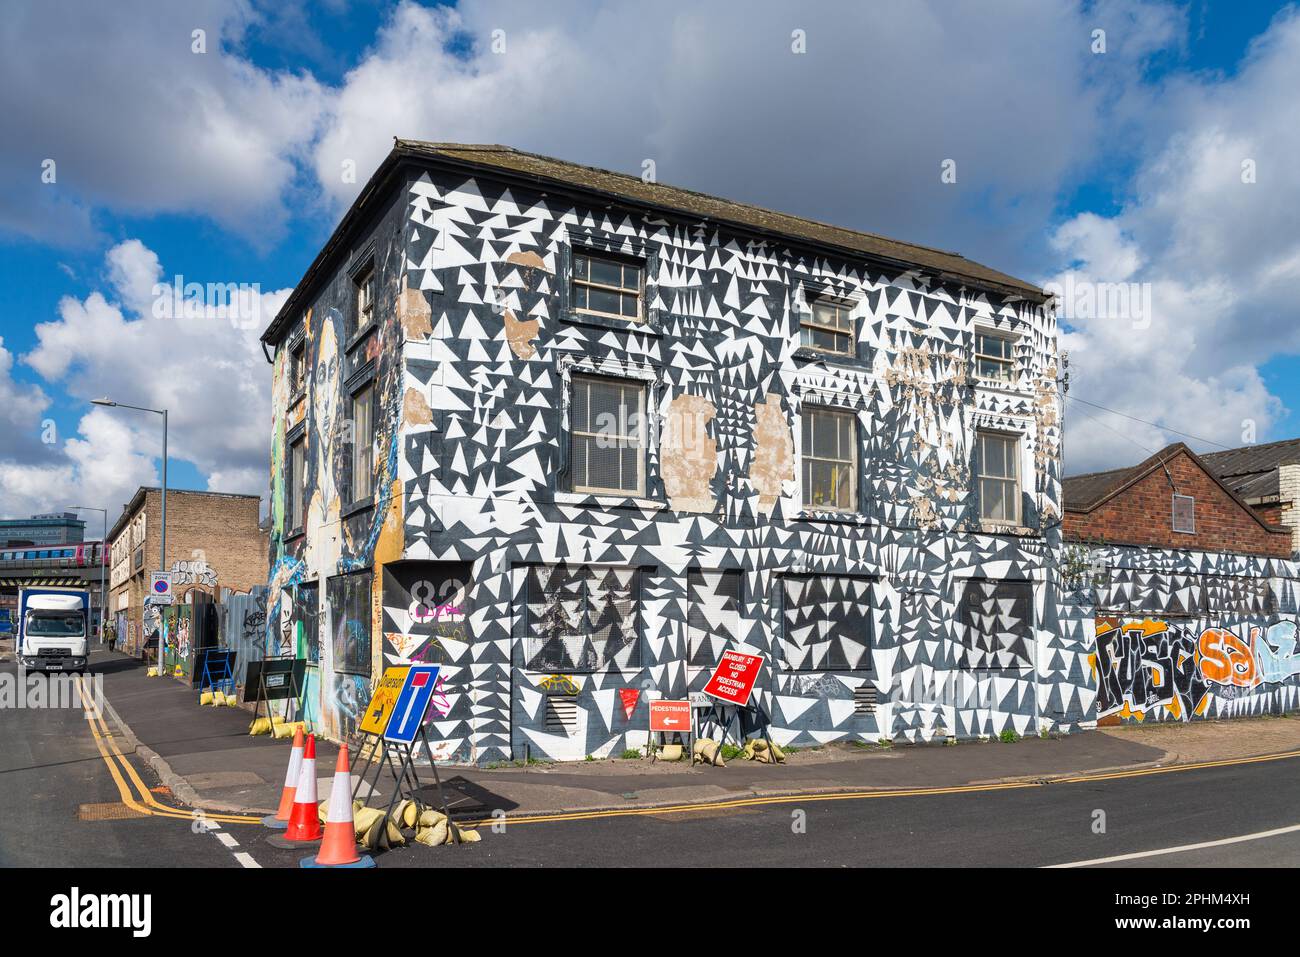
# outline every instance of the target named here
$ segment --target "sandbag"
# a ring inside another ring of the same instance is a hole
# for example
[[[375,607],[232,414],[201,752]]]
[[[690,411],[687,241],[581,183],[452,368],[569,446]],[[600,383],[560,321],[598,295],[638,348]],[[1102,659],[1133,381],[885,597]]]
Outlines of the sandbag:
[[[214,694],[210,691],[206,691],[201,693],[199,701],[200,706],[212,705],[214,702]]]
[[[695,760],[715,766],[725,766],[725,762],[722,756],[719,743],[709,738],[696,738],[693,749],[693,756]]]
[[[675,743],[673,744],[665,744],[658,754],[661,761],[679,761],[683,756],[683,745]]]
[[[431,846],[438,846],[446,843],[449,835],[448,822],[445,819],[431,826],[417,828],[415,840],[419,843]]]
[[[271,734],[272,730],[272,725],[270,717],[258,717],[250,724],[249,735],[258,735]]]

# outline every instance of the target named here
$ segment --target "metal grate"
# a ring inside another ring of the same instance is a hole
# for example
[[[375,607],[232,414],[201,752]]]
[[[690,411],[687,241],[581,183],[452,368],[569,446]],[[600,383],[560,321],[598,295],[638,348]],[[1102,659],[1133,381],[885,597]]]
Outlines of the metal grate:
[[[82,821],[101,821],[148,817],[149,814],[136,810],[121,802],[108,802],[106,803],[97,803],[81,804],[78,809],[78,819]]]
[[[878,701],[877,690],[873,684],[867,683],[855,689],[853,697],[854,701],[854,713],[859,714],[874,714]]]
[[[578,706],[575,698],[567,696],[548,696],[546,704],[546,712],[545,725],[548,732],[570,734],[577,730],[578,722]]]

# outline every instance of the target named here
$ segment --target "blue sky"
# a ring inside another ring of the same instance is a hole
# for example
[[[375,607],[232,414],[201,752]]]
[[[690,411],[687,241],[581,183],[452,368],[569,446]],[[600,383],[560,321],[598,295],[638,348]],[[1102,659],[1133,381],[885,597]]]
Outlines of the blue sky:
[[[153,417],[92,408],[93,395],[172,409],[172,485],[264,493],[269,433],[269,373],[256,336],[315,254],[357,189],[337,173],[350,160],[362,184],[396,136],[501,143],[634,173],[653,157],[660,180],[953,250],[1027,279],[1104,287],[1131,283],[1150,312],[1066,317],[1073,394],[1158,424],[1148,425],[1067,404],[1067,473],[1127,464],[1187,431],[1209,449],[1300,434],[1295,293],[1300,290],[1299,173],[1300,16],[1293,7],[1225,2],[904,2],[821,4],[805,12],[782,2],[642,5],[466,2],[448,6],[339,0],[310,4],[232,0],[104,5],[20,0],[0,30],[0,101],[8,129],[0,161],[0,515],[24,515],[77,501],[117,509],[138,483],[157,481],[157,427]],[[237,322],[150,315],[155,281],[256,283],[260,313]],[[958,183],[940,183],[939,164],[956,160]],[[56,182],[42,183],[43,161],[55,160]],[[792,51],[793,31],[804,31],[806,53]]]

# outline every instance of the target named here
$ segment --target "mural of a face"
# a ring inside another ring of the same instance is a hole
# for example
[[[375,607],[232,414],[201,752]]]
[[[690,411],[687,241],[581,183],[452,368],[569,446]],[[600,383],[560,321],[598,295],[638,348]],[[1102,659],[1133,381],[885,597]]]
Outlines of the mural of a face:
[[[304,560],[307,570],[327,577],[335,571],[341,554],[340,503],[335,471],[336,449],[339,433],[339,389],[340,363],[333,319],[337,316],[332,312],[321,325],[317,340],[311,391],[311,434],[309,441],[314,460],[312,470],[317,480],[306,513],[307,545]]]

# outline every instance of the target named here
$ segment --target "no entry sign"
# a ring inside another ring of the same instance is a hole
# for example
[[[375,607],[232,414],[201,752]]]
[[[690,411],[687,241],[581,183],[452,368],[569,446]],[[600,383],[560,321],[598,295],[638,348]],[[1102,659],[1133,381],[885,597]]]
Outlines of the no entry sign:
[[[653,700],[649,702],[650,725],[650,732],[686,732],[690,730],[691,722],[690,701]]]
[[[727,650],[722,653],[720,661],[703,690],[707,694],[726,703],[743,707],[747,705],[764,660],[761,654],[748,654]]]

